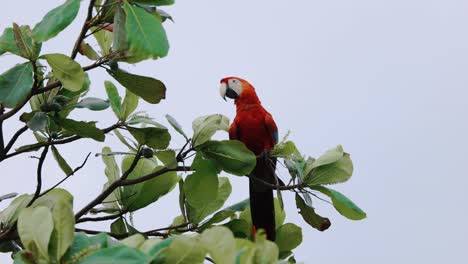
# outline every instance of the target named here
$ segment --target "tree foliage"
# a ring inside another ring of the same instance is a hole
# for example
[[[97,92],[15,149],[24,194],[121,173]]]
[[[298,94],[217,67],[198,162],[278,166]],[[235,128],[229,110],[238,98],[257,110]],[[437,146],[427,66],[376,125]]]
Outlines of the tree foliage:
[[[165,99],[166,87],[163,82],[155,78],[127,72],[119,68],[120,63],[135,63],[149,59],[158,59],[168,55],[169,43],[163,25],[171,18],[160,6],[173,5],[173,0],[91,0],[87,7],[82,5],[87,1],[68,0],[46,14],[34,27],[13,25],[5,29],[0,37],[0,54],[10,53],[27,60],[0,74],[0,162],[33,151],[39,151],[36,180],[38,185],[34,194],[20,194],[0,212],[0,252],[11,252],[15,263],[177,263],[200,263],[207,259],[216,263],[262,263],[295,262],[292,251],[302,243],[302,228],[293,223],[284,223],[285,216],[281,192],[291,191],[296,193],[296,204],[299,213],[312,228],[323,231],[330,227],[330,220],[317,214],[311,198],[322,194],[329,198],[338,212],[348,219],[357,220],[365,218],[366,214],[348,198],[327,185],[345,182],[352,176],[353,166],[350,156],[341,146],[331,149],[316,159],[301,154],[292,141],[282,141],[269,155],[279,158],[289,171],[288,185],[263,183],[278,191],[275,205],[277,229],[276,242],[269,241],[260,229],[253,238],[248,199],[227,207],[224,203],[233,191],[228,177],[248,175],[255,166],[256,158],[241,142],[228,140],[218,141],[211,138],[218,131],[228,131],[230,119],[218,114],[200,117],[193,121],[191,134],[187,131],[170,115],[166,116],[167,122],[174,130],[170,130],[143,112],[136,112],[140,98],[151,104],[156,104]],[[59,152],[58,145],[70,144],[83,138],[104,142],[108,133],[114,133],[122,144],[111,148],[124,151],[115,152],[109,147],[104,147],[100,153],[105,167],[102,177],[108,177],[102,191],[83,208],[74,207],[73,196],[58,185],[78,173],[88,159],[74,169]],[[141,231],[130,222],[131,213],[145,208],[173,190],[178,189],[180,213],[169,227],[156,227],[152,230]],[[41,50],[43,43],[56,36],[74,21],[80,8],[87,9],[87,16],[70,55],[58,53],[43,54]],[[110,109],[115,115],[115,124],[103,129],[98,121],[69,119],[69,113],[78,108],[99,111]],[[50,151],[65,175],[62,181],[48,189],[42,187],[42,167]],[[98,67],[105,68],[111,80],[95,85],[92,89],[105,89],[108,98],[86,97],[91,81],[86,72]],[[2,125],[16,115],[25,124],[7,141],[2,132]],[[82,229],[79,224],[90,221],[108,221],[110,232]],[[33,133],[38,142],[15,147],[16,140],[24,133]],[[169,147],[172,136],[182,136],[187,143],[175,149]],[[86,66],[80,65],[75,59],[80,54],[92,61]],[[16,193],[0,196],[0,201],[15,197]],[[96,50],[90,44],[96,43],[100,50]],[[223,171],[232,176],[219,176]]]

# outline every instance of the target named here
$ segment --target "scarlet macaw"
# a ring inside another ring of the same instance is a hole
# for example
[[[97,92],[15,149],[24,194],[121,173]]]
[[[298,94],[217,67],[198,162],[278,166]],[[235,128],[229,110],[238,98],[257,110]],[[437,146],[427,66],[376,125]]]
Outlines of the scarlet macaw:
[[[250,207],[254,232],[259,229],[264,229],[269,240],[275,240],[275,222],[273,192],[271,188],[252,178],[256,178],[267,182],[271,184],[275,184],[275,175],[276,159],[269,158],[268,153],[278,143],[278,131],[277,126],[270,113],[265,110],[258,97],[253,86],[247,81],[237,77],[228,77],[221,80],[220,94],[226,101],[226,97],[234,99],[236,107],[236,116],[229,130],[229,138],[232,140],[238,140],[244,143],[257,157],[257,163],[255,168],[251,173],[249,182],[250,200]]]

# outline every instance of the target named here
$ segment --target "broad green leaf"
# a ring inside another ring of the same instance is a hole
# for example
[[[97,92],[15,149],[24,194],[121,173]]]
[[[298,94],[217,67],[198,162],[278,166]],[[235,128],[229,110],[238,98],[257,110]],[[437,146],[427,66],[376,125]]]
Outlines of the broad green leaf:
[[[11,202],[9,206],[2,211],[0,213],[0,226],[3,226],[5,229],[11,227],[16,221],[21,210],[26,207],[26,206],[30,201],[32,199],[32,195],[31,195],[24,194],[17,197]]]
[[[30,252],[26,250],[22,250],[14,254],[13,259],[14,260],[13,264],[35,264],[31,258],[31,252]]]
[[[254,168],[256,164],[256,157],[244,144],[239,141],[233,140],[226,140],[224,141],[208,141],[198,147],[198,149],[206,159],[210,159],[213,160],[222,167],[223,170],[229,173],[240,176],[246,175],[250,173]]]
[[[165,263],[190,264],[203,263],[206,251],[199,242],[194,239],[183,236],[177,236],[168,247],[163,249],[163,252],[161,252],[165,258]]]
[[[3,33],[0,37],[0,55],[4,54],[5,52],[9,52],[16,55],[25,57],[24,56],[17,45],[15,38],[15,34],[12,28],[6,28]],[[41,43],[37,43],[32,39],[31,34],[31,29],[27,26],[20,26],[20,31],[23,38],[22,42],[24,46],[28,49],[32,50],[32,58],[24,57],[28,59],[33,59],[37,57],[40,52],[41,48]]]
[[[193,146],[197,146],[202,144],[206,142],[211,139],[211,138],[218,130],[222,130],[227,132],[229,129],[229,119],[225,116],[218,114],[210,115],[200,117],[194,120],[192,124],[193,132],[194,130],[192,141]]]
[[[49,249],[53,249],[50,253],[55,260],[59,261],[73,242],[74,236],[74,231],[75,219],[72,207],[69,203],[65,202],[59,202],[53,207],[52,214],[54,225],[54,229],[52,233]]]
[[[329,150],[317,159],[316,159],[314,163],[312,164],[311,169],[317,168],[317,167],[333,163],[339,160],[343,157],[344,154],[343,149],[341,145],[338,145],[338,146],[334,148]]]
[[[8,108],[13,108],[24,101],[27,97],[32,88],[33,82],[33,68],[30,62],[27,63],[19,64],[5,72],[0,75],[0,104],[2,104]]]
[[[73,106],[73,107],[78,108],[86,108],[93,111],[101,111],[107,109],[110,105],[109,101],[98,98],[92,97],[87,97],[85,98],[84,98],[78,103],[74,105]]]
[[[188,138],[183,130],[181,125],[177,122],[177,120],[168,114],[166,114],[166,118],[172,127],[187,140],[188,140]]]
[[[93,236],[89,236],[85,234],[80,232],[75,234],[72,245],[63,258],[65,260],[73,261],[77,261],[98,250],[102,248],[106,248],[108,245],[109,238],[107,234],[103,233]]]
[[[254,264],[255,256],[255,245],[252,241],[245,239],[235,238],[237,251],[236,260],[235,264]]]
[[[82,42],[79,47],[79,53],[87,57],[88,59],[93,60],[97,60],[99,59],[99,55],[97,53],[88,43]]]
[[[344,154],[341,159],[332,163],[325,165],[317,167],[311,171],[310,175],[307,175],[306,182],[308,185],[331,184],[339,183],[347,181],[352,175],[353,171],[353,165],[349,154],[345,153]]]
[[[47,207],[48,208],[52,211],[57,204],[62,203],[66,203],[70,205],[71,207],[73,204],[73,197],[67,190],[59,188],[55,188],[44,195],[35,200],[33,204],[34,207],[43,206]]]
[[[250,206],[250,199],[248,198],[246,199],[241,201],[226,208],[223,210],[231,210],[239,212],[244,210]]]
[[[76,121],[71,119],[61,119],[60,121],[60,125],[66,130],[70,132],[78,135],[85,138],[91,138],[97,141],[99,141],[103,142],[105,138],[105,134],[95,126],[95,123],[93,122]]]
[[[53,9],[47,13],[44,17],[34,28],[32,32],[34,39],[38,42],[43,42],[54,37],[69,25],[75,18],[79,10],[80,4],[80,0],[67,0],[65,3]]]
[[[295,197],[296,201],[296,205],[299,210],[300,210],[299,213],[308,224],[320,231],[324,231],[326,230],[330,227],[331,223],[328,218],[325,218],[315,213],[314,208],[308,206],[300,196],[297,193]]]
[[[110,229],[113,234],[124,234],[128,232],[124,221],[122,217],[118,218],[118,219],[111,223]]]
[[[300,155],[295,145],[292,141],[287,141],[281,144],[277,144],[271,152],[270,155],[273,157],[288,158],[298,154]]]
[[[227,177],[219,177],[218,180],[219,181],[217,198],[199,208],[194,208],[189,204],[187,204],[187,210],[190,217],[190,221],[193,223],[197,223],[201,222],[204,218],[220,209],[231,193],[232,189],[231,185]]]
[[[198,230],[201,231],[202,231],[210,227],[214,224],[221,222],[235,215],[235,211],[229,210],[221,210],[216,213],[208,220],[203,223],[203,224],[199,226]]]
[[[168,168],[176,168],[177,166],[176,154],[174,150],[168,149],[166,150],[159,151],[155,153],[156,157]]]
[[[223,225],[228,228],[229,228],[236,238],[251,238],[252,234],[252,230],[251,223],[250,223],[244,219],[234,219]]]
[[[137,75],[126,72],[122,70],[117,69],[115,70],[108,70],[109,74],[122,85],[136,95],[140,96],[144,100],[149,103],[153,104],[157,104],[163,99],[165,99],[166,89],[165,85],[160,81],[156,79],[150,77]]]
[[[113,11],[113,32],[112,47],[114,51],[118,51],[123,53],[127,53],[128,49],[127,31],[125,27],[127,18],[125,13],[122,7],[122,5],[118,4],[114,6]]]
[[[135,142],[131,141],[133,144],[133,146],[128,143],[124,136],[117,130],[114,130],[114,133],[117,137],[121,143],[128,147],[129,149],[130,150],[136,153],[137,151],[137,147]]]
[[[53,155],[59,166],[65,174],[66,175],[70,175],[73,173],[73,169],[70,167],[66,161],[61,155],[58,151],[56,147],[52,145],[51,148]]]
[[[135,0],[134,2],[146,5],[157,6],[169,5],[173,5],[175,1],[176,0]]]
[[[293,250],[295,248],[301,244],[302,240],[302,229],[298,226],[292,223],[288,223],[279,227],[276,232],[276,236],[275,243],[276,243],[278,247],[280,252],[289,251]]]
[[[125,120],[134,112],[138,105],[139,101],[139,96],[138,96],[130,91],[131,90],[127,89],[125,91],[125,96],[122,105],[122,113],[121,120]]]
[[[236,243],[234,237],[232,233],[229,229],[225,227],[220,226],[218,227],[214,227],[204,231],[201,236],[200,242],[205,249],[212,257],[215,263],[234,263],[236,254]]]
[[[134,114],[133,114],[127,119],[126,123],[129,125],[135,125],[139,124],[150,125],[160,128],[162,128],[166,129],[166,127],[155,121],[154,120],[154,119],[150,117],[146,114],[143,114],[141,115],[137,113]]]
[[[40,131],[44,130],[47,126],[49,120],[47,114],[43,112],[35,112],[32,118],[26,123],[27,125],[33,132]]]
[[[208,204],[212,201],[216,199],[218,194],[218,184],[219,186],[217,171],[215,164],[212,161],[200,159],[198,162],[194,163],[193,167],[196,171],[188,176],[187,177],[184,183],[184,190],[186,197],[186,201],[194,208],[198,211],[203,211]]]
[[[122,244],[132,248],[138,248],[144,243],[145,239],[145,238],[143,235],[139,234],[135,234],[133,235],[122,240],[121,239]]]
[[[140,250],[128,247],[121,245],[123,246],[118,246],[107,248],[100,249],[78,261],[77,264],[97,264],[95,263],[104,264],[137,264],[148,263],[148,257],[142,252]]]
[[[107,176],[109,185],[111,183],[112,183],[120,178],[120,170],[117,164],[114,156],[110,155],[110,156],[105,155],[101,155],[103,163],[104,161],[105,167],[105,175]],[[121,197],[120,188],[115,189],[109,199],[115,204],[115,200],[119,200],[120,202]],[[109,153],[113,151],[109,148],[109,147],[105,147],[102,149],[102,153]],[[107,205],[111,205],[108,203],[104,204]]]
[[[65,89],[75,92],[82,89],[85,78],[85,74],[81,66],[76,62],[66,55],[56,53],[54,54],[49,54],[43,55],[40,57],[46,59],[52,70],[54,74],[54,77],[58,79],[62,84]]]
[[[96,33],[93,34],[101,50],[102,57],[103,56],[105,56],[109,54],[111,50],[112,41],[113,33],[105,30],[98,30],[98,27],[91,27],[91,31]]]
[[[355,204],[349,199],[345,196],[339,192],[332,189],[316,185],[318,186],[309,186],[311,189],[316,190],[330,197],[332,200],[333,205],[338,212],[347,218],[353,220],[361,220],[366,218],[366,213]]]
[[[23,57],[32,61],[36,59],[38,54],[40,51],[41,45],[36,45],[35,41],[31,38],[31,32],[29,26],[26,26],[20,27],[15,23],[13,23],[13,28],[14,38],[17,46],[22,57]]]
[[[273,242],[266,239],[266,235],[264,231],[262,230],[261,230],[257,232],[255,240],[255,263],[274,263],[278,260],[279,252],[277,245]]]
[[[137,6],[134,6],[127,2],[123,2],[123,10],[126,15],[126,21],[125,25],[127,36],[128,46],[129,48],[127,54],[131,56],[130,61],[135,62],[150,58],[155,59],[167,56],[169,49],[169,43],[164,29],[162,25],[162,21],[142,8]]]
[[[17,227],[19,236],[24,247],[28,250],[32,252],[34,256],[37,256],[37,259],[49,260],[48,248],[49,242],[54,226],[52,214],[47,207],[40,206],[33,208],[24,208],[19,214]],[[40,222],[36,220],[40,218]]]
[[[164,174],[147,181],[135,185],[125,186],[122,192],[122,199],[126,207],[130,211],[134,211],[144,207],[152,203],[172,190],[180,179],[176,172],[168,172]],[[129,176],[128,179],[136,179],[163,168],[164,167],[157,167],[156,161],[149,159],[140,159],[135,168]],[[126,171],[130,166],[135,156],[126,156],[122,162],[122,171]]]
[[[149,147],[156,149],[164,149],[168,147],[171,137],[167,129],[153,127],[141,128],[127,127],[129,131],[138,142],[141,145],[146,145]]]
[[[109,81],[105,81],[104,83],[107,94],[110,104],[111,107],[113,111],[119,120],[122,120],[122,103],[121,105],[122,100],[116,87],[113,83]]]
[[[162,242],[163,240],[159,238],[150,238],[152,239],[147,239],[141,244],[140,244],[138,248],[146,254],[150,255],[150,250],[158,244]]]

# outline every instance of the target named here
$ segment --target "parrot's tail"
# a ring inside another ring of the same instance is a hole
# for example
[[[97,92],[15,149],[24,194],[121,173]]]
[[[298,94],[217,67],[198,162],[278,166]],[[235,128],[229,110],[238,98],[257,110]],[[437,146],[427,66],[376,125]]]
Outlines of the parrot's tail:
[[[254,228],[254,232],[260,229],[264,229],[268,240],[275,241],[275,217],[273,193],[273,189],[269,187],[257,180],[253,179],[254,178],[267,182],[271,184],[275,184],[275,175],[276,159],[272,159],[268,157],[268,153],[264,152],[257,160],[256,166],[250,175],[249,187],[250,191],[250,206],[252,221]]]

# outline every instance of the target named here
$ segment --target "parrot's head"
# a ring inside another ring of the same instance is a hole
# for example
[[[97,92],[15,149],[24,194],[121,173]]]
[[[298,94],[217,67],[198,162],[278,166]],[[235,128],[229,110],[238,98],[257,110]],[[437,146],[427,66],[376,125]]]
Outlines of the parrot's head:
[[[236,103],[255,103],[259,101],[254,88],[249,82],[241,78],[235,77],[227,77],[220,80],[220,95],[225,101],[227,97],[231,99],[234,99]]]

